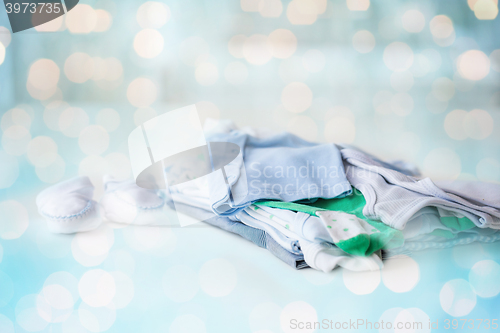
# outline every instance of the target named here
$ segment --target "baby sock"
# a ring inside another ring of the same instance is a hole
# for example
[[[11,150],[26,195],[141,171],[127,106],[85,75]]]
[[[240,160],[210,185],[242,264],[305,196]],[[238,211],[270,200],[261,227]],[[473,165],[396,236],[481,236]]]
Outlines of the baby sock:
[[[104,176],[103,180],[105,192],[100,202],[105,218],[110,221],[121,223],[139,225],[156,225],[161,223],[166,217],[163,213],[164,201],[162,197],[158,195],[157,191],[138,187],[133,180],[119,181],[110,176]]]
[[[334,242],[339,248],[348,253],[360,256],[365,256],[370,246],[370,234],[378,231],[369,224],[353,215],[341,212],[333,211],[317,211],[316,213],[324,223]]]
[[[73,178],[50,187],[41,192],[36,198],[36,202],[39,212],[48,223],[48,227],[51,232],[67,234],[91,230],[96,228],[101,224],[102,220],[98,204],[92,200],[94,187],[87,176]]]

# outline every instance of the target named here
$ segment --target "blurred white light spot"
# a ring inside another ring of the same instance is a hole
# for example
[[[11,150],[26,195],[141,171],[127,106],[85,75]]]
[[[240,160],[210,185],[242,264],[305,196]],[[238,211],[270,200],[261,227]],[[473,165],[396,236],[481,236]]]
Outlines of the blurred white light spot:
[[[334,117],[327,122],[325,126],[324,134],[326,142],[341,143],[351,143],[355,140],[356,134],[356,128],[353,120],[346,117],[341,116],[339,117]]]
[[[11,187],[16,181],[19,175],[19,165],[16,157],[12,156],[8,154],[3,151],[0,151],[0,189],[5,189]]]
[[[36,306],[36,302],[38,295],[34,294],[30,294],[22,297],[17,303],[15,309],[15,313],[16,321],[19,326],[26,331],[31,332],[36,332],[44,330],[47,326],[48,322],[41,317],[38,310]],[[50,311],[50,308],[47,310]]]
[[[169,333],[207,333],[206,329],[205,324],[201,319],[194,315],[190,314],[184,314],[186,315],[181,315],[175,318],[169,328]]]
[[[228,49],[231,55],[236,58],[244,58],[243,50],[243,46],[247,38],[247,37],[241,34],[240,35],[236,35],[232,37],[228,43]]]
[[[245,59],[250,63],[256,65],[262,65],[268,62],[272,58],[273,54],[272,47],[266,35],[255,34],[246,39],[245,40],[242,51]]]
[[[348,270],[343,270],[343,280],[346,287],[349,290],[353,293],[359,295],[364,295],[372,293],[377,288],[380,283],[381,279],[380,271],[355,272]]]
[[[2,216],[2,222],[0,225],[0,238],[7,240],[14,239],[21,237],[28,227],[29,223],[29,216],[27,211],[25,207],[20,202],[13,200],[9,200],[0,202],[0,216]]]
[[[436,98],[437,99],[441,101],[449,101],[455,94],[455,88],[454,83],[451,79],[444,77],[440,77],[442,78],[437,78],[432,84],[432,92],[433,94]]]
[[[281,96],[281,100],[284,107],[289,111],[295,113],[300,113],[308,109],[311,105],[313,96],[312,92],[309,87],[305,84],[301,82],[292,82],[285,87],[282,92]]]
[[[370,6],[370,0],[346,0],[347,6],[349,10],[354,11],[367,11]]]
[[[69,316],[72,313],[75,300],[70,292],[63,286],[56,284],[43,285],[44,286],[37,300],[37,309],[40,316],[49,322],[56,323],[65,321]]]
[[[156,30],[152,29],[144,29],[137,33],[134,39],[133,47],[137,54],[141,57],[149,59],[153,58],[159,55],[163,51],[164,45],[164,39],[161,33]]]
[[[14,326],[12,322],[9,318],[2,314],[0,314],[0,332],[7,333],[15,333]]]
[[[425,16],[418,10],[408,10],[403,14],[402,19],[402,25],[405,30],[411,33],[416,33],[420,32],[424,29],[425,25]]]
[[[81,131],[78,142],[80,148],[85,154],[90,155],[100,155],[108,149],[109,143],[109,136],[106,130],[102,126],[96,125],[91,125],[86,127]]]
[[[3,44],[1,42],[0,44],[0,65],[3,64],[4,60],[5,60],[6,50]]]
[[[406,116],[410,114],[413,110],[414,106],[414,102],[412,97],[409,94],[405,93],[398,93],[393,96],[391,100],[391,108],[394,113],[399,116]]]
[[[87,114],[84,110],[80,108],[71,107],[66,109],[60,114],[59,121],[59,128],[63,134],[69,137],[78,137],[83,129],[89,124],[89,118]]]
[[[191,267],[184,265],[178,265],[169,268],[163,277],[162,283],[164,291],[167,297],[173,301],[178,303],[190,301],[197,293],[199,289],[198,278],[197,274]]]
[[[56,159],[58,155],[58,149],[57,145],[53,139],[49,137],[45,136],[39,136],[32,139],[28,145],[27,152],[27,156],[32,164],[38,167],[46,167],[53,163]]]
[[[499,11],[498,6],[498,1],[490,0],[477,0],[473,8],[475,16],[480,20],[494,20],[497,16]]]
[[[107,306],[96,308],[89,306],[86,302],[81,302],[78,310],[78,314],[80,321],[81,325],[89,331],[95,333],[102,332],[106,332],[114,323],[116,319],[116,310],[113,304],[111,303]]]
[[[490,61],[488,57],[482,51],[476,50],[469,50],[460,55],[457,61],[457,68],[461,76],[467,79],[476,81],[484,78],[488,75],[490,68]]]
[[[401,72],[393,72],[390,77],[391,87],[395,90],[399,92],[408,92],[412,87],[414,83],[414,79],[413,74],[409,71],[405,71]]]
[[[258,5],[259,13],[264,17],[269,17],[271,18],[280,16],[283,10],[283,6],[281,2],[281,0],[260,0]],[[246,0],[241,0],[244,1]]]
[[[246,12],[258,12],[259,10],[259,5],[261,1],[262,0],[240,0],[240,5],[242,10]]]
[[[108,30],[111,26],[112,22],[112,18],[110,13],[105,10],[101,9],[95,10],[96,14],[96,24],[93,30],[95,32],[103,32]]]
[[[224,259],[213,259],[204,263],[199,272],[199,281],[201,289],[210,296],[215,297],[222,297],[231,293],[237,284],[237,273],[233,265],[228,261]]]
[[[113,276],[109,273],[101,269],[88,270],[81,278],[78,285],[78,288],[80,296],[85,303],[93,307],[102,307],[107,305],[112,301],[115,296],[116,290],[115,282]]]
[[[65,15],[65,22],[67,27],[71,33],[76,34],[85,34],[89,33],[93,31],[97,23],[97,15],[94,9],[90,5],[84,4],[77,4],[74,8]]]
[[[59,68],[54,61],[47,59],[39,59],[32,64],[30,68],[27,82],[35,89],[39,90],[44,91],[55,88],[59,80],[60,72]]]
[[[500,265],[496,262],[492,260],[483,260],[476,263],[471,269],[469,273],[469,282],[477,295],[486,298],[493,297],[497,296],[500,292]]]
[[[21,108],[16,107],[16,108],[11,109],[4,113],[1,119],[0,129],[4,131],[13,125],[17,125],[22,126],[29,130],[30,129],[32,120],[30,114],[25,110]]]
[[[120,124],[120,116],[118,112],[113,109],[109,108],[104,108],[106,109],[101,109],[98,113],[96,117],[96,123],[104,128],[107,132],[111,132],[117,129]]]
[[[190,66],[195,66],[202,62],[206,60],[209,54],[210,49],[208,44],[203,38],[196,36],[192,36],[183,41],[180,46],[179,51],[179,56],[182,62]],[[230,52],[231,50],[231,41],[230,43]]]
[[[157,96],[157,88],[155,84],[149,79],[145,78],[137,78],[129,84],[127,91],[127,98],[130,103],[134,106],[140,108],[144,108],[150,106],[156,100]]]
[[[465,131],[470,138],[477,140],[482,140],[486,138],[492,134],[494,127],[494,121],[490,114],[486,111],[478,109],[474,109],[467,114],[464,119],[464,127]]]
[[[152,108],[148,107],[144,108],[141,108],[137,109],[134,113],[134,123],[138,126],[139,126],[145,122],[153,118],[157,115],[156,111]]]
[[[429,24],[432,35],[436,38],[440,39],[444,39],[450,37],[454,31],[454,29],[452,21],[448,16],[442,15],[437,15],[431,20]]]
[[[455,140],[465,140],[468,136],[464,129],[464,120],[468,112],[464,110],[457,109],[450,112],[446,115],[444,123],[444,127],[445,131],[449,137]]]
[[[455,180],[460,175],[461,169],[461,164],[460,157],[452,150],[448,148],[436,148],[427,155],[424,160],[423,170],[424,174],[434,180]]]
[[[469,314],[474,308],[476,304],[476,295],[470,284],[466,280],[460,279],[456,279],[447,282],[442,288],[439,295],[440,303],[443,310],[450,315],[454,317],[460,317]]]
[[[390,70],[399,72],[404,71],[408,69],[412,66],[414,57],[412,49],[405,43],[401,42],[393,42],[386,47],[384,51],[383,58],[385,64]]]
[[[227,65],[224,71],[224,74],[227,81],[232,84],[237,85],[241,84],[245,82],[248,76],[248,70],[245,64],[235,61],[237,62],[232,62]]]
[[[31,135],[29,131],[24,127],[15,125],[8,128],[3,132],[2,139],[2,147],[8,154],[16,156],[20,156],[26,153],[28,145],[31,139]]]
[[[287,131],[300,137],[308,141],[316,141],[318,134],[318,128],[316,122],[312,118],[308,116],[304,116],[300,115],[301,116],[294,116],[288,123],[286,127]]]
[[[374,48],[376,43],[375,38],[372,33],[366,30],[361,30],[357,32],[356,32],[352,38],[352,42],[354,49],[360,53],[367,53],[371,52]]]
[[[294,321],[306,323],[307,322],[313,323],[318,321],[318,317],[317,312],[313,306],[306,302],[302,301],[296,301],[286,305],[281,312],[280,317],[280,321],[281,329],[286,333],[300,332],[303,333],[311,333],[315,331],[315,328],[302,328],[298,330],[291,325],[289,324]]]
[[[420,279],[420,271],[418,263],[408,256],[403,256],[386,261],[382,270],[382,280],[385,286],[392,291],[398,293],[402,293],[411,291],[416,286]]]
[[[207,62],[199,64],[196,68],[195,73],[195,75],[196,81],[200,84],[204,86],[208,86],[212,85],[216,83],[219,77],[219,73],[216,65],[213,64],[208,62]]]
[[[314,73],[322,71],[325,67],[326,61],[324,54],[321,51],[313,49],[312,50],[308,50],[302,57],[302,61],[303,65],[308,72]]]
[[[12,39],[12,35],[9,29],[3,26],[0,26],[0,44],[2,44],[6,49],[10,44]]]
[[[487,182],[500,182],[500,163],[498,160],[491,158],[484,158],[477,164],[476,169],[476,174],[479,180]]]
[[[64,67],[64,71],[68,79],[73,82],[78,83],[83,83],[92,78],[94,71],[94,63],[92,57],[85,53],[80,52],[76,52],[71,55],[66,59]]]
[[[287,17],[290,22],[295,25],[309,25],[314,23],[317,19],[319,12],[319,8],[314,0],[293,0],[288,4],[287,11]]]
[[[272,49],[272,55],[277,58],[283,59],[291,57],[295,53],[297,46],[297,39],[295,35],[289,30],[283,29],[277,29],[269,34],[268,41]]]
[[[158,29],[167,23],[171,16],[170,8],[164,3],[158,2],[149,1],[142,4],[138,9],[136,19],[140,26],[144,29]]]

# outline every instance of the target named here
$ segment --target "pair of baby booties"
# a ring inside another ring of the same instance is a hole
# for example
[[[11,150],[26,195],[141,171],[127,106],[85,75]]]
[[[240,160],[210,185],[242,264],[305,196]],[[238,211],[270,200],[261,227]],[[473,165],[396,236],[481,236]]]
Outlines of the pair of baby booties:
[[[105,220],[121,223],[139,225],[152,225],[162,219],[165,201],[161,194],[156,191],[138,187],[133,180],[119,181],[110,176],[106,175],[103,179],[105,191],[99,203],[93,200],[94,187],[89,178],[85,176],[76,177],[52,186],[44,190],[37,196],[36,201],[39,212],[48,223],[48,227],[51,232],[67,234],[92,230],[98,227]]]

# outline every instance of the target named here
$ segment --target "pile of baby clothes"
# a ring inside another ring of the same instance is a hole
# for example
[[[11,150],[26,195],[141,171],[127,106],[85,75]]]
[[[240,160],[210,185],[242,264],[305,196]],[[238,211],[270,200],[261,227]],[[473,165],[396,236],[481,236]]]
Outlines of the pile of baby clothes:
[[[427,248],[442,248],[474,242],[493,242],[500,238],[500,185],[468,182],[442,182],[436,185],[428,178],[418,178],[418,169],[404,162],[387,163],[353,147],[331,144],[322,144],[307,142],[290,133],[275,134],[251,128],[238,129],[230,120],[209,123],[206,137],[208,142],[231,142],[241,147],[241,156],[224,167],[225,182],[216,175],[208,177],[209,186],[201,186],[194,181],[170,187],[166,194],[167,203],[178,211],[240,235],[267,249],[283,261],[296,268],[310,267],[327,272],[338,266],[354,271],[377,270],[382,267],[382,259]]]
[[[37,199],[40,214],[46,218],[52,231],[68,233],[89,230],[99,225],[102,219],[122,223],[143,225],[158,224],[166,212],[176,212],[236,234],[266,249],[287,264],[297,269],[308,267],[327,272],[339,266],[354,271],[379,270],[383,265],[383,259],[428,248],[442,248],[475,242],[494,242],[500,238],[500,185],[459,181],[434,183],[429,178],[420,178],[416,168],[404,162],[384,162],[354,147],[332,144],[311,143],[289,133],[275,134],[265,130],[249,128],[238,129],[231,121],[205,121],[207,142],[233,143],[241,149],[236,158],[216,172],[189,181],[177,182],[172,178],[189,179],[189,170],[165,167],[166,177],[176,185],[157,191],[138,187],[133,180],[120,182],[108,177],[104,178],[105,193],[99,204],[92,200],[92,186],[86,177],[79,177],[56,185],[42,192]],[[61,197],[67,205],[61,207]]]

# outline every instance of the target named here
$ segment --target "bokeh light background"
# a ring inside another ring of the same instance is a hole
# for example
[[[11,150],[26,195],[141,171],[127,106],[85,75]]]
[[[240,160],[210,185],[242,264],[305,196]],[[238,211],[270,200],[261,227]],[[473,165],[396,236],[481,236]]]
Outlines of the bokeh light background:
[[[124,180],[131,177],[126,138],[132,129],[156,115],[196,102],[202,118],[233,119],[237,124],[287,130],[309,140],[351,143],[385,159],[402,159],[412,162],[433,179],[462,179],[500,182],[500,23],[497,0],[388,1],[350,0],[133,1],[83,0],[73,11],[51,22],[12,36],[6,13],[0,9],[0,332],[237,332],[286,332],[289,318],[346,320],[359,318],[371,320],[470,318],[500,318],[500,248],[497,244],[463,246],[448,250],[430,251],[392,261],[380,272],[359,274],[338,270],[329,275],[310,270],[294,272],[262,249],[214,228],[188,229],[121,227],[108,224],[93,232],[71,236],[49,235],[35,208],[34,197],[43,187],[77,175],[88,175],[96,187],[95,199],[102,195],[102,175],[107,173]]]

